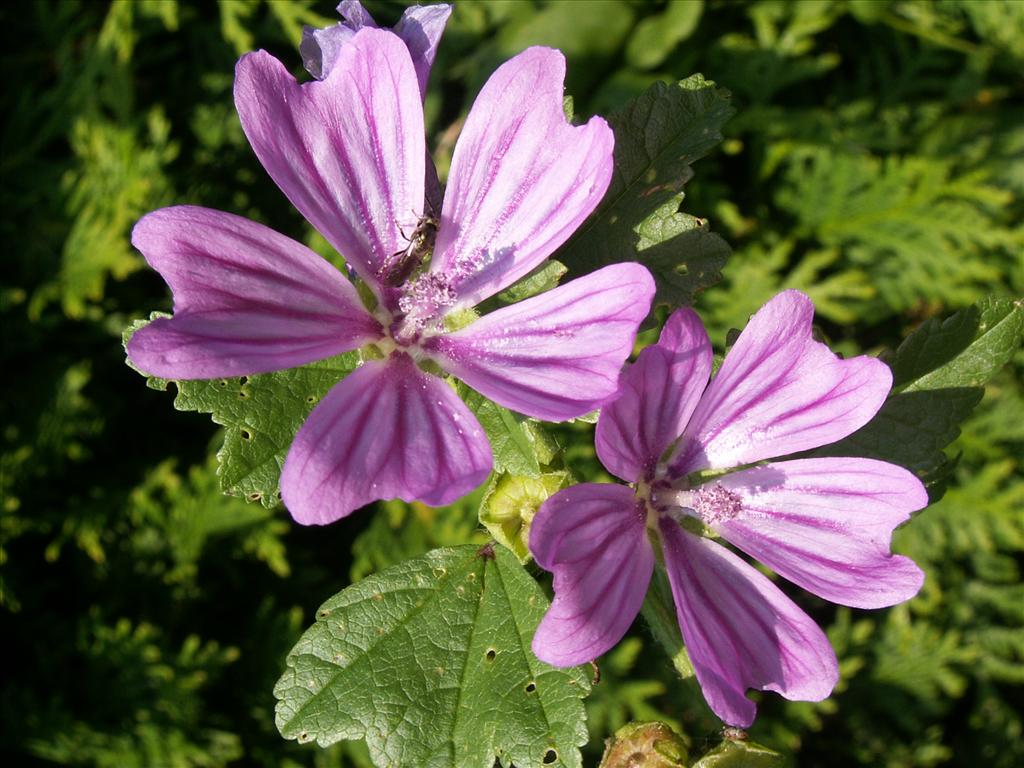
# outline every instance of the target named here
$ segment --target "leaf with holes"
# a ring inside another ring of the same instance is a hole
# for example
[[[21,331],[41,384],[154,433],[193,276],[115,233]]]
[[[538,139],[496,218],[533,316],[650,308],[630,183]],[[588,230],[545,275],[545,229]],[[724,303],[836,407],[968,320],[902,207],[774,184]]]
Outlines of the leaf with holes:
[[[548,604],[543,592],[512,554],[499,546],[442,548],[395,566],[347,588],[320,606],[316,621],[287,656],[287,669],[275,688],[278,727],[284,737],[326,746],[345,739],[365,739],[375,765],[491,768],[497,758],[507,766],[581,766],[579,747],[588,740],[582,698],[590,691],[589,677],[583,668],[557,669],[538,661],[530,650],[531,638]]]
[[[359,360],[358,353],[352,352],[285,371],[226,379],[187,381],[174,381],[177,391],[174,403],[176,409],[210,414],[213,421],[225,428],[224,442],[218,453],[218,473],[223,491],[271,507],[280,502],[279,479],[286,454],[299,428],[322,397],[339,381],[354,370]],[[168,380],[147,376],[147,386],[166,391]],[[133,333],[149,321],[136,321],[123,332],[125,345]],[[154,313],[149,320],[162,315]]]
[[[604,265],[634,258],[650,268],[657,282],[657,302],[674,306],[691,305],[697,292],[717,282],[730,250],[722,238],[710,231],[707,221],[679,211],[684,196],[682,190],[693,174],[691,164],[708,153],[722,139],[721,128],[734,112],[727,93],[697,74],[675,84],[655,83],[648,91],[608,118],[615,135],[614,177],[600,206],[556,257],[577,275]]]
[[[943,449],[959,436],[960,426],[984,395],[983,385],[1020,349],[1024,327],[1024,307],[1020,301],[990,297],[942,321],[930,319],[906,339],[888,361],[894,376],[894,391],[871,422],[842,441],[815,451],[814,455],[846,456],[853,455],[877,458],[905,466],[918,474],[928,486],[933,503],[941,495],[948,465]]]

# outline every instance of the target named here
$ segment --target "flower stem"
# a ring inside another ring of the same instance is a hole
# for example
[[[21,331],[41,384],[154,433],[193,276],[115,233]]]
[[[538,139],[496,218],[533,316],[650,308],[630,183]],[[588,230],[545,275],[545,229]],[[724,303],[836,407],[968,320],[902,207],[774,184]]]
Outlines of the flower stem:
[[[666,575],[661,567],[656,567],[641,612],[655,639],[667,653],[681,679],[688,679],[694,677],[694,671],[681,637],[670,587]]]

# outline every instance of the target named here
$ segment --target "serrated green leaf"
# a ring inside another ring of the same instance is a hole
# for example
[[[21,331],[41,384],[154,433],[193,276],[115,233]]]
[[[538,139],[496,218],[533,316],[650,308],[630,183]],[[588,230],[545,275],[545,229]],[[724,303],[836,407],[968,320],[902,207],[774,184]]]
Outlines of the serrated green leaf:
[[[895,389],[872,421],[842,441],[815,451],[813,455],[850,455],[872,457],[900,464],[915,472],[928,484],[936,484],[944,475],[947,462],[943,449],[959,435],[959,426],[983,397],[983,385],[1019,350],[1024,332],[1024,310],[1021,302],[995,298],[988,298],[942,322],[934,320],[925,323],[903,342],[889,362],[894,372]],[[938,485],[932,495],[934,501],[942,490]]]
[[[966,343],[945,343],[939,355],[916,354],[917,370],[925,369],[920,376],[903,388],[904,392],[932,390],[949,387],[982,386],[1005,365],[1020,346],[1024,333],[1024,302],[990,297],[954,316],[937,328],[934,322],[926,336],[942,336],[958,327],[962,330],[954,334]],[[951,350],[957,353],[944,360]],[[936,365],[941,359],[944,364]],[[967,336],[967,329],[973,332]]]
[[[506,474],[492,475],[479,507],[479,520],[499,543],[511,550],[523,564],[527,563],[531,558],[528,547],[530,523],[542,504],[551,496],[571,483],[571,477],[568,471],[543,472],[536,478]]]
[[[218,453],[218,475],[224,492],[260,502],[269,507],[280,503],[279,480],[285,457],[297,431],[315,406],[332,387],[356,368],[359,361],[359,353],[351,352],[300,367],[279,372],[224,379],[173,382],[178,390],[173,404],[176,409],[210,414],[213,421],[225,428],[224,443]],[[165,391],[168,381],[147,376],[147,386]],[[124,342],[146,322],[138,321],[125,330]]]
[[[691,304],[696,293],[717,281],[730,250],[723,240],[709,231],[707,222],[679,211],[683,198],[682,186],[694,175],[690,165],[710,151],[722,139],[721,128],[733,113],[728,94],[698,74],[672,85],[657,82],[645,93],[608,119],[615,135],[615,171],[608,191],[599,207],[557,257],[574,273],[584,273],[601,266],[634,258],[653,269],[658,289],[657,301],[674,306]]]
[[[706,754],[691,767],[694,768],[779,768],[785,764],[785,759],[781,754],[759,744],[744,740],[726,740],[720,745]]]
[[[587,740],[582,699],[590,690],[589,677],[582,668],[556,669],[537,660],[529,649],[532,636],[548,604],[542,591],[509,551],[488,545],[439,549],[386,570],[345,589],[318,609],[317,619],[288,656],[287,669],[275,688],[278,727],[284,737],[326,746],[343,739],[365,739],[375,765],[490,768],[498,757],[503,764],[581,766],[579,747]]]

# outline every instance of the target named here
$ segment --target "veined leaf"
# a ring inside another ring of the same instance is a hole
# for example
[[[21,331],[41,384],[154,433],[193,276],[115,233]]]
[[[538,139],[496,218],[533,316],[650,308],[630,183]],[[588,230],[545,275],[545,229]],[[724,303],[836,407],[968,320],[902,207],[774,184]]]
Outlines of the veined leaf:
[[[529,649],[532,636],[548,604],[543,593],[511,553],[500,547],[473,545],[435,550],[363,580],[328,600],[317,612],[317,620],[287,657],[287,670],[276,686],[278,728],[285,737],[325,747],[342,739],[365,739],[375,765],[491,768],[496,757],[507,766],[580,766],[579,748],[587,739],[582,700],[591,686],[583,668],[557,669],[538,661]]]
[[[674,306],[691,304],[696,293],[720,279],[720,272],[730,251],[724,240],[709,231],[708,222],[680,211],[683,185],[694,175],[690,165],[708,153],[722,139],[721,128],[733,113],[728,94],[698,74],[675,84],[655,83],[649,90],[608,119],[615,135],[615,172],[602,204],[556,257],[574,273],[584,273],[607,264],[634,258],[652,269],[658,288],[657,301]]]
[[[225,379],[174,382],[177,389],[174,405],[177,410],[209,413],[215,423],[225,428],[224,444],[218,452],[218,473],[223,491],[270,507],[280,503],[279,478],[286,454],[298,430],[318,402],[335,384],[354,370],[359,362],[358,353],[350,352],[301,367],[278,372]],[[147,376],[147,386],[165,391],[168,381]],[[124,343],[137,330],[149,321],[138,321],[125,330]]]

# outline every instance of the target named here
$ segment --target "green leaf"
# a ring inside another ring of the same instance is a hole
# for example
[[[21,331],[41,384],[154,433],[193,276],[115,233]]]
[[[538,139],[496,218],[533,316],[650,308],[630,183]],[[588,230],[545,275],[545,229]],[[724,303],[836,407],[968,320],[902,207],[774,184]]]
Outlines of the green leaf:
[[[499,473],[506,472],[510,474],[536,478],[541,474],[540,463],[550,463],[559,448],[539,425],[494,403],[460,382],[456,382],[456,390],[481,424],[490,442],[494,460],[494,472]]]
[[[931,300],[960,307],[978,300],[1018,264],[1022,236],[1005,225],[1012,217],[1013,193],[993,183],[984,169],[960,174],[949,160],[914,156],[880,159],[869,155],[838,151],[832,146],[795,151],[787,160],[784,181],[775,194],[776,204],[798,220],[797,234],[825,247],[841,249],[851,265],[869,272],[879,300],[888,309],[904,312]]]
[[[317,619],[288,656],[286,671],[276,686],[278,728],[286,738],[327,746],[343,739],[365,739],[375,765],[492,767],[497,756],[503,764],[580,766],[579,747],[587,740],[582,699],[590,690],[588,675],[582,668],[556,669],[537,660],[530,651],[531,638],[548,604],[541,590],[509,551],[491,545],[440,549],[388,569],[343,590],[317,610]]]
[[[761,745],[745,740],[745,734],[743,739],[733,740],[727,740],[714,749],[702,756],[700,760],[693,764],[692,768],[781,768],[785,763],[784,757],[777,752]]]
[[[149,112],[144,124],[124,126],[97,119],[80,118],[73,124],[70,140],[79,164],[63,178],[69,212],[73,217],[73,224],[64,243],[59,281],[63,309],[70,318],[82,319],[103,298],[107,277],[122,280],[144,265],[142,258],[131,246],[129,234],[132,226],[144,212],[168,203],[171,188],[164,171],[178,154],[178,144],[170,139],[171,125],[159,107]]]
[[[1021,301],[989,297],[943,321],[929,320],[904,341],[889,361],[894,373],[894,390],[873,420],[844,440],[815,451],[813,455],[864,456],[894,462],[914,471],[929,485],[937,485],[932,493],[934,502],[943,490],[938,482],[944,477],[948,462],[942,450],[960,434],[959,426],[983,397],[983,385],[1019,350],[1024,332],[1024,312]]]
[[[703,12],[703,0],[670,0],[665,12],[646,18],[639,23],[630,39],[626,49],[626,57],[631,65],[640,69],[649,69],[659,66],[680,42],[688,38],[696,28]]]
[[[333,386],[356,368],[359,361],[358,353],[351,352],[294,369],[272,373],[226,379],[174,382],[177,389],[174,405],[177,410],[209,413],[215,423],[225,428],[224,443],[218,453],[218,473],[223,491],[270,507],[280,503],[279,478],[286,454],[299,428],[319,401]],[[166,390],[167,381],[148,376],[147,385],[160,390]],[[138,321],[125,330],[124,343],[137,330],[149,321]]]
[[[604,74],[606,63],[614,57],[632,28],[635,15],[630,3],[619,0],[575,0],[571,2],[552,2],[537,8],[535,4],[517,2],[507,3],[509,16],[493,42],[482,50],[486,57],[480,72],[490,72],[494,68],[491,64],[517,54],[528,46],[541,45],[556,48],[564,53],[569,61],[587,62],[587,66],[570,66],[566,73],[566,92],[578,94],[589,92]],[[502,3],[487,3],[499,7]]]
[[[542,264],[508,288],[498,294],[497,298],[504,304],[512,304],[549,290],[557,286],[562,276],[567,272],[567,267],[556,260],[546,260]]]
[[[674,306],[691,304],[697,292],[716,282],[730,252],[727,244],[709,230],[707,221],[679,211],[684,196],[681,188],[693,175],[691,164],[709,152],[722,139],[721,128],[733,113],[728,94],[698,74],[675,84],[656,83],[645,93],[608,119],[615,135],[615,171],[608,191],[599,207],[557,257],[575,273],[584,273],[611,263],[635,259],[651,268],[658,286],[657,301]]]

